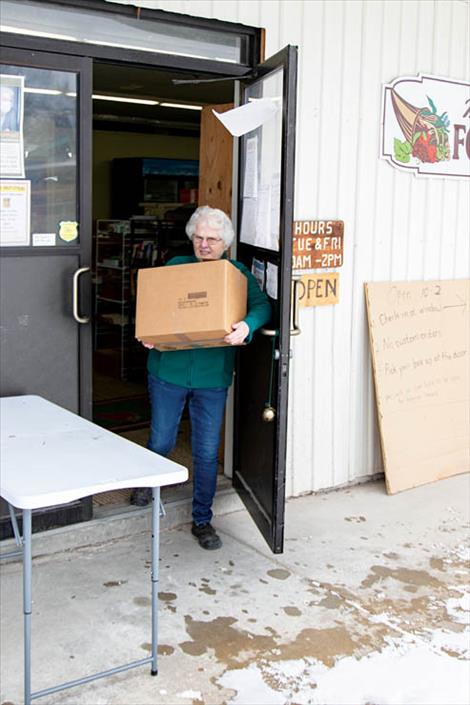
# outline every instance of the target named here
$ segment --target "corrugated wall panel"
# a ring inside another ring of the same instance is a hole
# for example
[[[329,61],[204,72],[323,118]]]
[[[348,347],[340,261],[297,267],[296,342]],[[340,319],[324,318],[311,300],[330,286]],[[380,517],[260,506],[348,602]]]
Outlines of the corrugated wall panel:
[[[375,217],[377,200],[379,196],[377,173],[380,165],[377,158],[378,144],[378,125],[380,113],[380,95],[377,89],[381,75],[381,52],[384,39],[384,23],[385,7],[383,3],[371,3],[365,2],[363,8],[361,70],[359,88],[360,94],[359,123],[350,136],[357,144],[356,162],[357,170],[350,187],[355,193],[356,206],[353,220],[345,223],[345,238],[354,242],[354,251],[347,256],[346,266],[353,269],[351,288],[342,288],[340,305],[350,309],[351,323],[351,338],[346,342],[340,333],[334,344],[342,347],[348,344],[351,348],[349,397],[345,398],[344,404],[349,406],[349,426],[346,431],[349,437],[349,450],[346,466],[338,470],[342,480],[351,480],[372,473],[375,469],[376,444],[375,419],[368,349],[367,331],[363,290],[363,282],[371,278],[375,248],[386,251],[387,235],[390,225],[388,221],[382,221],[379,233],[375,229]],[[341,416],[344,412],[340,406],[334,411]]]
[[[311,67],[319,67],[322,61],[323,33],[323,3],[303,3],[303,11],[301,15],[302,33],[300,44],[303,48],[299,57],[298,80],[299,89],[297,110],[298,114],[309,115],[309,120],[298,120],[296,138],[298,145],[302,144],[302,149],[297,149],[296,164],[296,215],[300,218],[308,218],[312,208],[316,209],[316,190],[314,186],[318,173],[316,156],[319,150],[320,130],[319,119],[320,113],[321,71],[313,71]],[[314,398],[313,393],[302,395],[297,394],[298,380],[301,375],[306,389],[314,390],[314,326],[309,326],[306,330],[302,323],[303,331],[301,336],[292,339],[293,359],[291,366],[289,417],[288,476],[287,492],[296,496],[312,486],[311,463],[296,464],[292,439],[295,433],[296,455],[302,458],[311,458],[315,432],[315,426],[313,421],[314,407]],[[308,85],[309,90],[300,90],[301,85]]]
[[[338,206],[338,192],[330,187],[338,173],[338,161],[340,157],[342,127],[341,123],[340,98],[342,94],[342,36],[344,24],[344,3],[326,3],[322,15],[322,54],[320,67],[312,67],[319,84],[319,139],[316,152],[311,155],[317,183],[310,182],[308,189],[316,191],[317,209],[312,210],[313,202],[308,200],[302,208],[306,218],[311,219],[321,212],[323,217],[335,219]],[[311,351],[313,359],[313,381],[315,392],[315,403],[312,408],[314,429],[311,459],[307,466],[315,484],[331,483],[335,473],[333,450],[334,444],[334,409],[331,401],[334,397],[335,372],[332,360],[334,333],[334,316],[329,307],[323,307],[316,312],[309,308],[301,312],[301,324],[306,329],[311,325],[315,316],[313,347]],[[302,389],[301,374],[298,381]],[[334,84],[336,91],[330,90]]]
[[[299,70],[295,218],[335,218],[345,220],[345,262],[340,271],[340,304],[301,311],[302,335],[292,340],[294,354],[291,369],[287,494],[294,495],[335,486],[372,475],[382,469],[369,350],[363,283],[370,280],[452,278],[469,277],[469,182],[454,179],[418,178],[397,170],[379,158],[382,85],[401,75],[424,73],[469,80],[469,3],[461,0],[214,0],[209,2],[141,2],[161,9],[265,27],[267,58],[288,43],[299,45]]]
[[[364,49],[362,29],[365,21],[363,4],[355,2],[345,4],[345,10],[343,34],[343,58],[342,89],[340,103],[341,116],[340,145],[340,161],[338,165],[337,186],[338,198],[335,216],[345,221],[345,264],[341,269],[340,299],[344,304],[333,307],[332,314],[334,321],[334,336],[330,343],[333,364],[334,384],[334,393],[332,401],[334,426],[333,447],[333,474],[331,479],[335,485],[349,481],[351,474],[351,435],[357,424],[350,401],[357,385],[351,373],[353,355],[352,310],[350,294],[353,288],[354,276],[355,230],[353,226],[357,213],[357,200],[355,190],[351,186],[357,179],[359,144],[357,135],[361,118],[363,58]],[[329,486],[315,482],[315,471],[312,467],[312,487]]]

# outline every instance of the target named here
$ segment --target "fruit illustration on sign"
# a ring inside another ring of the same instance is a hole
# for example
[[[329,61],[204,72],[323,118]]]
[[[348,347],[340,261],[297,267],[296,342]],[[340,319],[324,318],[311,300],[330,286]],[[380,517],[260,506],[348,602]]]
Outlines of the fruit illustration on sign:
[[[394,155],[396,160],[402,163],[409,163],[412,157],[423,163],[432,163],[450,160],[450,150],[448,134],[449,120],[447,113],[438,114],[437,109],[432,99],[427,95],[429,107],[417,108],[402,98],[393,88],[391,94],[393,108],[405,140],[394,139]]]

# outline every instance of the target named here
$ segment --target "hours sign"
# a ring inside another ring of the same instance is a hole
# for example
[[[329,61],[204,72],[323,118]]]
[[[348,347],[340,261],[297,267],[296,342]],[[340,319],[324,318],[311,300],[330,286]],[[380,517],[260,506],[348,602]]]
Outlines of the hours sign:
[[[293,257],[292,266],[293,270],[306,269],[335,268],[343,265],[343,245],[344,221],[320,220],[293,221]]]

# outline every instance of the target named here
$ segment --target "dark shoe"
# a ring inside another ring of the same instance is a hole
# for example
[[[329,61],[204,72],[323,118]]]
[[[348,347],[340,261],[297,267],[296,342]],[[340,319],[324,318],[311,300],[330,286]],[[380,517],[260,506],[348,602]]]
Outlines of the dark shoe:
[[[151,502],[152,498],[152,490],[149,488],[137,488],[131,493],[130,503],[136,506],[141,507],[147,506]]]
[[[200,525],[196,525],[193,521],[191,532],[198,540],[200,546],[205,549],[210,550],[219,549],[222,545],[222,541],[213,528],[210,523]]]

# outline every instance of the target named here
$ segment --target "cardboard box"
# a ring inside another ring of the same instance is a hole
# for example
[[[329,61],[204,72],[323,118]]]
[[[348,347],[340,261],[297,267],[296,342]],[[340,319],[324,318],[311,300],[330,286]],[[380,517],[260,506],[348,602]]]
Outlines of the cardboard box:
[[[155,347],[162,351],[225,346],[223,338],[232,331],[232,324],[242,320],[246,316],[247,296],[247,278],[226,259],[207,262],[143,269],[138,271],[136,318],[136,338]]]

